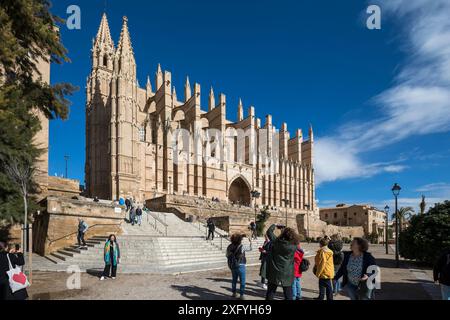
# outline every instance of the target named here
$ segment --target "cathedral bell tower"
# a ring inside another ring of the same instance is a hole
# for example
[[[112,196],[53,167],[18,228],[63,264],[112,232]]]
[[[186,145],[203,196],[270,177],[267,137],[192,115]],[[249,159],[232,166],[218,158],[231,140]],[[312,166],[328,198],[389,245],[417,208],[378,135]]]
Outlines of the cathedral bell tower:
[[[111,116],[111,85],[113,77],[114,61],[115,48],[111,36],[106,14],[103,14],[96,38],[93,39],[93,46],[91,52],[92,68],[87,80],[86,95],[87,95],[86,110],[86,154],[85,173],[86,191],[89,196],[107,199],[110,197],[111,181],[109,178],[111,172],[110,161],[109,120]]]

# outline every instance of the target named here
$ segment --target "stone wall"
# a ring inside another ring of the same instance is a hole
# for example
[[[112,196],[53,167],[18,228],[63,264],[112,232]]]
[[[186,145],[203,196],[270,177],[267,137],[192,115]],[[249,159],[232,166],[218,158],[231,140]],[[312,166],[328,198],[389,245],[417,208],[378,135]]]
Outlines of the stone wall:
[[[305,236],[309,236],[311,238],[315,238],[322,237],[326,235],[330,236],[338,234],[342,237],[352,238],[357,237],[364,237],[364,230],[362,226],[344,227],[328,224],[315,216],[310,216],[309,219],[304,216],[298,216],[298,224],[299,232]],[[309,229],[308,226],[308,221],[309,223]]]
[[[77,196],[80,194],[79,185],[79,180],[68,179],[50,176],[48,178],[48,196],[59,196],[68,197]]]
[[[111,202],[105,203],[97,203],[89,199],[73,200],[75,199],[56,197],[48,197],[45,201],[46,210],[36,216],[33,228],[33,235],[34,251],[42,255],[47,255],[59,249],[75,244],[77,240],[77,235],[78,219],[81,218],[89,225],[89,229],[85,238],[96,236],[106,236],[112,233],[121,234],[121,226],[125,217],[125,213],[123,209],[115,205]]]

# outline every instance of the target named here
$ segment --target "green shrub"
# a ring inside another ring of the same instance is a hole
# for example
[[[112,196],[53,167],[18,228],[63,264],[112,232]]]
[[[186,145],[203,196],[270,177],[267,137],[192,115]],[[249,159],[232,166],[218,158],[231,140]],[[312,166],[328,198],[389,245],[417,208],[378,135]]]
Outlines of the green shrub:
[[[343,243],[347,244],[351,243],[351,239],[347,237],[343,237],[342,240]]]
[[[444,250],[450,247],[450,200],[443,203],[438,203],[425,214],[413,216],[410,221],[410,226],[399,234],[399,251],[400,255],[407,259],[415,260],[429,264],[434,264]]]

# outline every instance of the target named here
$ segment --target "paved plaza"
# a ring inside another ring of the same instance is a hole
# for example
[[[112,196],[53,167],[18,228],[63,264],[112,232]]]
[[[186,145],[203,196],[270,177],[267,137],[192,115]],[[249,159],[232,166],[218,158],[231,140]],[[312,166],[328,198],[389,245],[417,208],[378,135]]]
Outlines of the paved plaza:
[[[97,272],[81,273],[81,290],[68,290],[66,284],[69,274],[62,272],[35,272],[33,278],[33,284],[29,291],[31,299],[82,299],[97,300],[110,299],[137,300],[167,300],[171,299],[182,300],[224,300],[231,299],[231,275],[229,269],[221,269],[175,275],[141,274],[119,274],[117,279],[100,282]],[[430,269],[419,267],[403,261],[399,269],[395,268],[394,254],[385,255],[385,249],[381,246],[372,246],[371,250],[377,259],[377,263],[381,268],[381,289],[376,291],[376,299],[381,300],[386,299],[390,300],[401,299],[426,300],[439,298],[439,287],[432,282],[432,273]],[[263,300],[265,295],[265,290],[257,286],[259,267],[253,266],[247,268],[247,285],[246,296],[248,300]],[[304,274],[302,282],[304,300],[315,298],[318,294],[317,280],[310,270]],[[336,300],[349,300],[345,295],[337,295]],[[304,247],[312,251],[317,244],[311,244]],[[282,298],[280,291],[278,298]],[[314,261],[311,256],[310,261]]]

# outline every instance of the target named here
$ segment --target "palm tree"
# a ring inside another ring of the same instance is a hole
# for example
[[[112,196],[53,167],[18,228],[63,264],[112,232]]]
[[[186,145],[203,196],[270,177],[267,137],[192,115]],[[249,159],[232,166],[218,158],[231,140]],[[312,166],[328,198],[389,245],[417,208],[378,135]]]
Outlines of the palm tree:
[[[411,207],[400,207],[398,210],[398,218],[400,231],[402,231],[404,222],[409,220],[415,212],[413,208]],[[395,211],[392,215],[392,219],[394,220],[396,219],[396,215]]]

